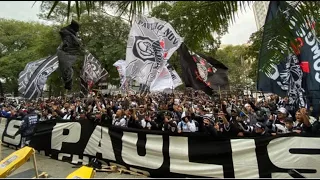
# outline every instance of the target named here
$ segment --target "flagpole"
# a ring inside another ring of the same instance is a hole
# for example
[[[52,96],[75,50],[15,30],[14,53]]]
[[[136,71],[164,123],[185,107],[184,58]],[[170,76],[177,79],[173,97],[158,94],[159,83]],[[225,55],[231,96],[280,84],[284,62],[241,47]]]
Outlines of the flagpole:
[[[66,101],[68,90],[66,88],[65,95],[65,103]]]
[[[220,86],[218,86],[219,88],[219,96],[220,100],[221,110],[223,109],[222,103],[222,99]]]

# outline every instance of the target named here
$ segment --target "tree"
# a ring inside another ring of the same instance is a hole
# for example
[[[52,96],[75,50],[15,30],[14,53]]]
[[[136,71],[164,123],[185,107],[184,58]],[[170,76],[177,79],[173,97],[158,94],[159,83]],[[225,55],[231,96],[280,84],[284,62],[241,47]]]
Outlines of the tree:
[[[113,64],[120,59],[125,59],[126,43],[130,29],[128,24],[126,23],[118,17],[110,17],[99,8],[95,8],[89,17],[84,11],[81,11],[81,19],[78,21],[80,25],[80,37],[87,50],[95,56],[101,62],[103,66],[108,72],[107,82],[113,85],[119,85],[119,76],[117,71]],[[65,16],[66,14],[65,8],[67,4],[59,2],[52,13],[51,21],[59,24],[59,29],[67,24]],[[52,90],[52,95],[65,94],[58,89],[63,89],[63,84],[61,83],[59,70],[58,72],[52,74],[47,81]],[[80,84],[80,80],[79,78],[83,64],[84,57],[82,55],[74,65],[74,75],[72,92],[79,92]],[[45,15],[50,11],[50,5],[56,3],[51,1],[41,4],[41,12],[38,16],[45,19]],[[70,7],[70,13],[68,17],[75,19],[76,15],[76,4]],[[54,87],[50,86],[54,83]]]
[[[222,49],[219,49],[214,57],[218,60],[226,65],[229,69],[228,71],[229,73],[228,78],[229,76],[229,82],[233,90],[234,89],[243,89],[251,85],[252,80],[248,77],[249,72],[249,68],[251,64],[251,60],[248,55],[247,50],[248,52],[248,46],[244,45],[239,45],[235,46],[229,45]]]
[[[172,1],[173,6],[181,6],[182,12],[176,11],[177,14],[185,14],[176,20],[177,23],[184,24],[186,28],[190,27],[191,31],[195,30],[207,34],[207,29],[202,29],[199,27],[203,26],[203,21],[207,26],[218,27],[224,26],[225,22],[234,21],[236,13],[246,4],[250,5],[252,1],[243,1],[239,2],[235,1],[203,1],[199,2],[193,1],[180,2]],[[86,9],[88,13],[98,5],[101,7],[105,6],[118,8],[118,12],[121,14],[125,14],[129,16],[129,20],[132,21],[134,15],[142,13],[146,7],[150,8],[159,3],[159,1],[117,1],[119,2],[111,1],[87,1],[83,4],[79,3],[81,1],[74,1],[76,5],[76,11],[79,18],[81,9]],[[292,54],[294,49],[290,48],[290,44],[297,44],[293,35],[290,30],[289,23],[284,23],[285,15],[280,12],[277,17],[265,27],[265,31],[270,39],[266,40],[273,46],[277,46],[281,49],[281,44],[286,44],[286,50],[289,49]],[[295,17],[299,20],[295,23],[299,26],[303,24],[311,24],[309,23],[313,18],[316,22],[320,22],[320,3],[317,1],[288,1],[290,5],[298,11],[298,15]],[[268,52],[265,56],[264,69],[267,69],[274,59],[281,60],[281,56],[277,50]],[[198,41],[202,41],[202,39],[188,37],[191,39],[195,40],[187,43],[198,43]],[[50,12],[48,14],[48,18],[55,7],[55,6],[60,1],[57,1],[52,7]],[[320,27],[316,25],[315,32],[320,32]],[[190,20],[185,17],[190,14],[194,16]],[[71,1],[69,1],[68,8],[68,12],[70,12]]]
[[[180,36],[184,37],[184,42],[189,48],[191,50],[195,52],[203,52],[211,54],[215,52],[219,46],[221,37],[227,32],[228,24],[228,20],[220,23],[208,23],[208,13],[206,13],[214,10],[214,8],[210,9],[203,10],[203,7],[206,2],[192,1],[180,1],[171,5],[166,2],[161,3],[160,5],[153,8],[150,14],[153,17],[155,17],[170,23],[174,28]],[[215,31],[219,35],[215,38],[212,36]]]
[[[88,50],[97,58],[98,58],[108,72],[109,74],[108,83],[115,85],[119,85],[119,75],[116,68],[112,65],[118,60],[121,59],[125,59],[126,53],[126,49],[127,41],[130,29],[129,25],[127,24],[119,18],[111,17],[106,15],[102,13],[97,13],[96,15],[90,16],[85,15],[81,21],[81,37]]]
[[[263,28],[262,28],[256,32],[252,34],[251,35],[249,39],[249,43],[250,45],[247,50],[248,50],[247,53],[248,57],[250,57],[253,61],[251,65],[250,71],[249,72],[248,77],[253,80],[257,80],[258,68],[258,64],[259,54],[262,43]]]
[[[19,73],[24,69],[25,65],[29,62],[37,60],[41,58],[46,57],[55,53],[55,50],[59,44],[59,38],[52,27],[37,23],[24,22],[12,20],[0,19],[0,65],[0,77],[5,79],[6,83],[4,84],[4,88],[6,92],[14,92],[17,96],[18,92],[18,85],[17,81]]]

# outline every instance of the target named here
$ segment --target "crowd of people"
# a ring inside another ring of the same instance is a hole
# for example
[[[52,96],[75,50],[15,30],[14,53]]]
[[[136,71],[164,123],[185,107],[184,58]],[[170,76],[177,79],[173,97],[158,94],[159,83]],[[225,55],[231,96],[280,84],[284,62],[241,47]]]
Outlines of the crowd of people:
[[[235,137],[268,136],[287,133],[308,134],[314,135],[318,133],[320,129],[318,121],[318,117],[313,117],[311,111],[304,108],[293,110],[288,104],[288,98],[280,98],[276,95],[256,99],[248,97],[241,99],[234,97],[216,99],[198,91],[188,91],[184,92],[175,92],[174,94],[156,93],[145,96],[135,95],[112,95],[98,96],[87,98],[51,98],[46,100],[40,99],[36,101],[5,101],[1,103],[1,117],[9,119],[23,119],[20,129],[20,133],[24,133],[24,137],[31,136],[38,121],[63,120],[79,121],[86,120],[108,126],[119,126],[131,128],[144,129],[159,131],[168,131],[174,133],[203,133],[217,137]]]

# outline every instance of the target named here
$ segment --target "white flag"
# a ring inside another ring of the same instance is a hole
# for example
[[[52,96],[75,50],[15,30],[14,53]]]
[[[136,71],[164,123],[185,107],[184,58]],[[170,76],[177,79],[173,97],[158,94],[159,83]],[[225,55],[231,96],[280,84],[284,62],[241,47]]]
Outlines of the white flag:
[[[116,61],[113,65],[114,66],[117,68],[119,74],[120,80],[120,82],[121,86],[122,86],[126,79],[126,61],[124,60],[120,60]]]
[[[177,73],[171,66],[171,65],[167,63],[167,66],[163,68],[161,73],[159,75],[156,80],[152,82],[150,89],[150,92],[161,92],[165,90],[166,89],[174,89],[182,84],[182,80],[181,79]]]
[[[127,45],[126,54],[126,61],[127,65],[126,70],[126,77],[131,78],[148,87],[150,87],[152,82],[157,79],[160,74],[162,70],[166,65],[168,60],[171,56],[180,46],[183,41],[183,39],[178,35],[170,24],[164,21],[154,18],[148,18],[143,16],[139,16],[135,21],[131,29]]]

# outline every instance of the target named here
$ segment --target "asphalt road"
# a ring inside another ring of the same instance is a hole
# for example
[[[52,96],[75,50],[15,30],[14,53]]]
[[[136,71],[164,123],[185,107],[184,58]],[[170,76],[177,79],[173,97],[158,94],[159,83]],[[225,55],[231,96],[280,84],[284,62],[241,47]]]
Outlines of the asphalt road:
[[[77,169],[78,168],[74,168],[75,165],[69,163],[56,160],[44,155],[40,154],[37,151],[36,156],[36,160],[39,173],[44,172],[48,173],[50,179],[51,178],[64,178]],[[9,176],[6,178],[31,178],[35,176],[35,172],[33,166],[32,160],[28,161],[30,162],[27,162],[16,170]],[[144,178],[143,176],[139,176],[127,174],[121,174],[118,172],[96,172],[96,174],[94,178]],[[1,150],[2,148],[2,157],[1,161],[3,159],[15,151],[14,149],[6,147],[7,146],[2,145]],[[5,125],[5,121],[1,121],[0,126],[0,132],[1,138]]]

